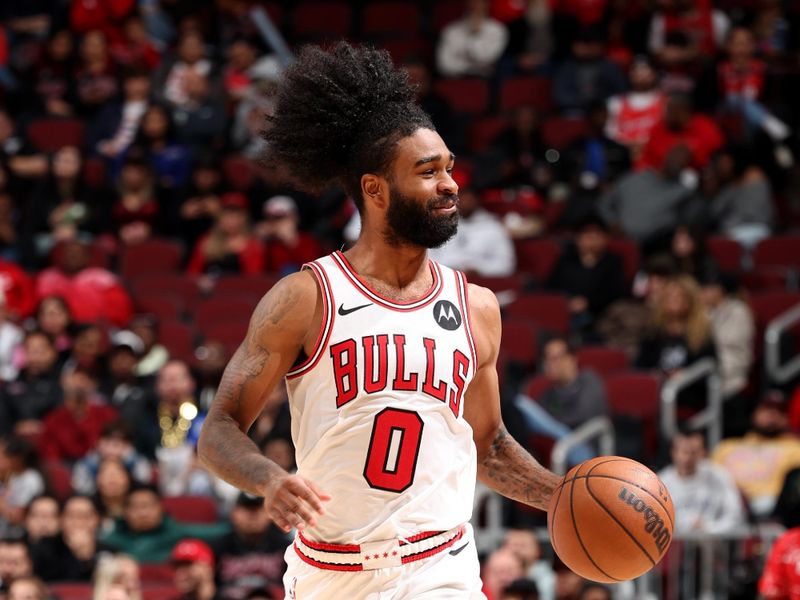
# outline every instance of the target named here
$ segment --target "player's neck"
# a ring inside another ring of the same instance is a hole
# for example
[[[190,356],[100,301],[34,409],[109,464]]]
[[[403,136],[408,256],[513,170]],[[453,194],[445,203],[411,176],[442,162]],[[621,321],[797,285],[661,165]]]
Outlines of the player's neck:
[[[365,233],[346,253],[347,259],[359,275],[379,280],[392,287],[402,289],[413,283],[419,277],[428,277],[428,257],[426,248],[415,246],[395,246],[388,244],[379,237]]]

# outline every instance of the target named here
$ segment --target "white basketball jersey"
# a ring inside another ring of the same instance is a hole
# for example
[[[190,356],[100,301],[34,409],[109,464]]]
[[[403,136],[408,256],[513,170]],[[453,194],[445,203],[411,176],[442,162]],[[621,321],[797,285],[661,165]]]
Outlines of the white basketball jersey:
[[[470,425],[463,418],[464,394],[476,370],[476,355],[467,306],[467,283],[463,274],[430,261],[434,284],[425,296],[407,304],[391,301],[377,294],[360,278],[340,251],[307,265],[319,280],[324,303],[323,328],[312,355],[286,375],[299,474],[312,480],[332,496],[315,528],[306,531],[307,538],[338,544],[354,544],[413,535],[418,532],[447,530],[470,520],[476,477],[476,453]]]

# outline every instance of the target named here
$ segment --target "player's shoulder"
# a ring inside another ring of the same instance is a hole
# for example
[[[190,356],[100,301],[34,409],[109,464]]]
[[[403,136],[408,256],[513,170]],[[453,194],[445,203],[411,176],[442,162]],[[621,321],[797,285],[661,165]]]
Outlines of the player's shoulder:
[[[259,322],[266,324],[271,324],[284,327],[293,322],[300,324],[307,323],[314,314],[320,293],[317,281],[313,274],[307,269],[288,275],[282,278],[271,288],[264,295],[256,308],[254,316],[260,317]]]
[[[472,314],[479,315],[483,318],[491,318],[496,315],[499,319],[500,307],[497,298],[493,291],[485,287],[472,283],[468,283],[468,304]]]

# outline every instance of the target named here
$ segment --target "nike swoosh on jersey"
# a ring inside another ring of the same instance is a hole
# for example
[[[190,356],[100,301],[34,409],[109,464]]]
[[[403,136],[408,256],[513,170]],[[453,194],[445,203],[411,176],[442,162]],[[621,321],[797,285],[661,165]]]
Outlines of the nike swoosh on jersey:
[[[469,545],[469,542],[468,542],[456,549],[449,551],[450,555],[454,556],[458,555],[461,551]]]
[[[341,316],[345,316],[356,311],[367,307],[372,305],[372,303],[367,303],[367,304],[345,309],[341,303],[338,309],[338,314]]]

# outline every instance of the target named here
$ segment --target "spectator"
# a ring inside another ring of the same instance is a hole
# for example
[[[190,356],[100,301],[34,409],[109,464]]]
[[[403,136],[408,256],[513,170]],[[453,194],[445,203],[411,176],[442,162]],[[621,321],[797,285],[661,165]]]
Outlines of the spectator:
[[[766,63],[755,57],[756,47],[753,32],[745,26],[733,27],[728,36],[727,43],[728,60],[721,62],[718,67],[719,84],[726,108],[739,113],[744,117],[751,135],[756,129],[763,129],[774,142],[782,142],[792,134],[788,125],[773,115],[760,101],[764,92],[766,76]]]
[[[573,430],[595,417],[608,415],[608,405],[605,388],[601,380],[592,370],[580,370],[573,350],[564,338],[556,337],[548,341],[543,348],[543,368],[546,375],[552,383],[538,398],[532,399],[520,394],[515,400],[515,404],[524,417],[526,426],[531,433],[542,435],[557,440],[567,436]],[[574,447],[568,457],[570,464],[576,464],[594,456],[593,450],[585,445]]]
[[[106,0],[99,2],[88,0],[77,0],[72,3],[69,13],[71,27],[74,31],[85,34],[97,28],[112,34],[118,34],[117,27],[120,23],[135,7],[135,0]]]
[[[755,325],[753,314],[748,305],[735,295],[736,284],[733,278],[719,273],[711,272],[701,280],[702,289],[701,298],[707,309],[719,364],[719,371],[722,381],[722,394],[729,402],[731,397],[742,392],[747,385],[750,371],[753,364]]]
[[[609,98],[608,103],[609,118],[606,125],[606,134],[613,140],[628,147],[634,159],[638,159],[653,130],[659,122],[664,111],[665,97],[658,87],[658,76],[653,66],[646,57],[638,57],[631,65],[629,72],[630,91]]]
[[[20,437],[8,437],[0,443],[0,537],[19,532],[24,523],[25,509],[32,499],[44,492],[45,488],[44,478],[38,469],[38,462],[33,445]]]
[[[666,159],[660,167],[649,167],[641,171],[631,173],[621,178],[617,183],[600,201],[598,208],[602,216],[611,226],[619,228],[626,235],[643,244],[653,244],[672,232],[679,223],[686,222],[695,211],[696,199],[694,190],[683,183],[679,177],[691,160],[690,152],[686,146],[676,146],[669,153]],[[647,198],[647,202],[642,202],[642,198]]]
[[[750,431],[742,437],[726,439],[719,444],[712,454],[712,460],[727,470],[748,501],[751,512],[758,518],[764,518],[771,513],[787,473],[792,469],[800,466],[800,440],[789,431],[786,403],[779,393],[769,392],[762,396],[752,415]]]
[[[122,420],[108,422],[103,426],[96,448],[75,464],[72,475],[72,487],[78,493],[89,495],[96,493],[100,467],[104,461],[119,461],[129,473],[132,479],[140,483],[149,483],[152,479],[153,472],[149,461],[137,453],[133,445],[133,435],[127,421]]]
[[[4,294],[7,313],[9,318],[15,321],[20,321],[32,315],[36,304],[36,300],[33,281],[29,275],[15,263],[0,259],[0,291]]]
[[[139,564],[133,557],[123,554],[106,555],[98,562],[94,577],[94,587],[93,600],[142,600],[143,596]]]
[[[514,581],[504,588],[499,600],[540,600],[540,596],[536,582],[525,578],[514,580]]]
[[[224,274],[252,274],[264,272],[264,253],[263,248],[251,230],[248,214],[249,203],[246,197],[239,193],[228,193],[222,197],[222,210],[214,226],[208,235],[200,238],[195,247],[188,266],[188,273],[195,275],[206,274],[212,278]]]
[[[556,104],[562,112],[583,113],[590,105],[606,101],[611,97],[622,92],[626,86],[625,76],[617,64],[606,57],[605,35],[600,26],[592,26],[582,30],[572,41],[572,56],[561,64],[555,73],[553,96]]]
[[[16,580],[31,577],[33,576],[33,565],[28,546],[23,538],[19,537],[0,537],[0,593],[8,591],[10,587]]]
[[[800,587],[800,572],[797,568],[800,549],[800,527],[796,527],[785,532],[777,539],[769,552],[764,569],[759,581],[758,587],[762,600],[780,600],[796,598]]]
[[[60,530],[50,537],[43,538],[31,547],[35,572],[46,581],[89,581],[94,571],[98,557],[105,548],[97,542],[100,519],[97,507],[91,499],[85,496],[72,496],[65,501],[61,517]]]
[[[68,29],[55,29],[50,35],[46,43],[43,54],[34,69],[32,85],[34,94],[29,100],[36,108],[37,113],[61,117],[72,116],[76,102],[73,75],[75,68],[75,44],[72,32]]]
[[[141,339],[144,347],[142,355],[136,366],[136,374],[141,377],[145,377],[154,376],[169,359],[169,352],[162,344],[158,343],[158,320],[152,315],[138,315],[131,320],[130,325],[131,331]]]
[[[138,14],[132,14],[126,18],[123,24],[121,35],[112,41],[110,51],[115,63],[122,67],[130,69],[139,69],[147,71],[152,71],[156,69],[161,59],[161,54],[155,44],[150,40],[144,20]]]
[[[233,530],[213,544],[214,554],[217,560],[216,577],[219,587],[219,594],[224,600],[242,598],[255,589],[263,589],[280,585],[285,567],[283,553],[290,542],[286,535],[273,525],[263,506],[263,498],[255,497],[240,493],[230,515],[230,520]]]
[[[117,411],[112,407],[105,404],[97,394],[97,381],[90,373],[78,370],[64,372],[61,377],[61,384],[63,392],[63,404],[48,414],[43,421],[43,433],[40,445],[40,455],[47,460],[70,462],[83,458],[97,443],[104,425],[117,417]]]
[[[14,200],[10,194],[6,192],[0,191],[0,257],[6,260],[15,261],[19,259],[20,249],[20,239],[17,228],[19,220]]]
[[[113,526],[116,520],[122,518],[129,493],[134,485],[131,473],[120,458],[109,457],[101,460],[98,466],[95,480],[96,492],[94,497],[100,510],[103,531],[109,531]]]
[[[695,169],[701,169],[708,163],[712,156],[724,143],[724,137],[716,123],[708,116],[695,112],[691,98],[684,94],[673,94],[668,97],[665,106],[663,120],[654,128],[637,164],[638,169],[651,168],[658,169],[664,166],[671,152],[676,146],[683,145],[690,151],[690,165]]]
[[[714,157],[706,173],[707,193],[711,194],[710,203],[708,209],[710,221],[718,232],[737,241],[747,248],[754,248],[758,242],[771,234],[775,219],[775,212],[772,199],[772,189],[764,171],[747,157],[743,148],[729,148],[723,150]]]
[[[578,575],[572,571],[556,556],[554,559],[553,570],[556,574],[555,593],[556,600],[578,600],[582,589],[586,582]]]
[[[136,366],[144,350],[144,344],[138,336],[129,330],[121,330],[111,336],[111,346],[107,354],[107,374],[100,387],[101,392],[108,402],[120,412],[121,418],[132,424],[145,407],[152,386],[149,381],[136,374]]]
[[[159,218],[160,208],[156,198],[151,164],[139,148],[134,148],[125,155],[118,179],[118,197],[112,208],[112,222],[120,240],[126,246],[132,246],[143,242],[151,238]]]
[[[512,68],[514,73],[529,74],[537,74],[546,70],[552,53],[554,44],[552,24],[552,10],[549,2],[542,0],[531,0],[523,9],[523,14],[508,23],[509,39],[506,54]]]
[[[483,591],[490,600],[498,599],[502,598],[502,591],[513,582],[523,577],[524,574],[522,564],[517,556],[509,550],[501,548],[490,554],[483,567],[482,578],[484,584]]]
[[[685,274],[696,279],[702,279],[708,275],[719,272],[718,265],[707,249],[705,235],[699,226],[680,224],[673,232],[670,243],[670,255],[679,273]]]
[[[525,577],[535,582],[536,592],[543,600],[554,600],[554,589],[555,575],[549,562],[542,559],[541,547],[534,531],[530,529],[512,529],[507,530],[503,546],[513,552],[521,560]],[[509,588],[506,588],[506,595],[508,595]]]
[[[41,272],[36,281],[37,295],[39,299],[53,295],[64,296],[74,320],[81,322],[89,322],[108,321],[117,326],[124,326],[128,321],[132,313],[132,301],[116,275],[103,268],[89,266],[89,247],[79,242],[71,242],[66,245],[58,264]]]
[[[113,161],[126,152],[135,139],[143,117],[147,110],[151,88],[149,73],[144,70],[131,70],[123,78],[123,97],[121,102],[107,106],[91,125],[89,146],[103,156]]]
[[[480,76],[486,77],[491,75],[507,44],[509,34],[503,24],[489,17],[489,0],[465,0],[465,14],[461,19],[446,26],[442,32],[436,51],[438,71],[447,77]]]
[[[106,368],[104,352],[107,346],[107,336],[106,331],[93,324],[76,325],[73,347],[64,364],[63,371],[80,370],[88,372],[95,378],[95,382],[104,376]]]
[[[794,39],[795,32],[791,30],[794,26],[787,17],[786,8],[782,3],[776,0],[770,0],[760,3],[753,18],[752,29],[756,39],[756,44],[759,54],[766,59],[778,60],[797,43]]]
[[[457,117],[447,100],[437,93],[433,87],[431,70],[427,63],[419,57],[407,57],[402,66],[408,74],[410,82],[415,86],[417,102],[431,118],[437,130],[450,148],[457,152],[464,148],[465,140]]]
[[[56,350],[60,353],[68,351],[72,345],[70,330],[72,323],[72,318],[68,306],[63,297],[54,295],[42,298],[37,307],[35,327],[50,337],[54,342]]]
[[[253,41],[243,36],[230,41],[226,50],[227,61],[222,74],[222,82],[224,91],[228,99],[235,103],[247,97],[252,91],[252,81],[249,73],[259,57],[259,50]]]
[[[268,396],[260,413],[250,430],[249,435],[257,445],[262,446],[270,439],[278,438],[291,439],[291,419],[287,392],[284,386],[276,386]]]
[[[256,233],[263,242],[266,267],[267,272],[278,273],[282,275],[299,270],[303,264],[313,261],[323,253],[319,243],[314,236],[299,229],[299,217],[296,203],[290,196],[280,195],[271,197],[264,203],[263,210],[264,220],[256,225]]]
[[[154,89],[157,91],[156,95],[164,99],[173,107],[184,107],[190,100],[188,81],[190,73],[198,74],[206,77],[212,74],[212,62],[206,55],[205,43],[199,31],[187,31],[182,34],[177,47],[177,56],[169,57],[163,62],[156,77]]]
[[[187,247],[193,247],[201,236],[208,233],[221,212],[221,198],[223,191],[222,174],[220,170],[218,159],[210,155],[199,159],[194,162],[186,198],[179,208],[178,223],[176,229]]]
[[[700,533],[719,535],[732,533],[745,526],[745,513],[740,492],[730,475],[721,467],[710,462],[706,458],[705,438],[703,432],[687,430],[678,432],[672,439],[670,452],[672,463],[667,467],[659,472],[659,476],[671,495],[675,509],[675,524],[674,535],[679,538],[688,535]]]
[[[512,275],[514,271],[516,262],[515,251],[511,238],[497,217],[483,208],[477,191],[472,188],[469,175],[457,176],[460,180],[458,211],[460,216],[457,234],[442,246],[428,252],[431,258],[452,268],[465,271],[469,274],[487,277],[502,277]]]
[[[578,596],[578,600],[612,600],[612,592],[607,586],[595,583],[586,583],[582,588]]]
[[[49,600],[50,594],[45,584],[38,577],[21,577],[13,581],[9,587],[7,600]]]
[[[19,373],[18,367],[15,361],[16,357],[16,351],[25,338],[25,334],[21,328],[9,320],[5,294],[0,290],[0,380],[4,382],[12,381],[16,379]]]
[[[199,73],[189,72],[186,76],[186,87],[188,95],[188,102],[173,111],[178,139],[188,147],[190,151],[195,155],[210,148],[218,150],[223,146],[226,123],[226,114],[223,106],[213,95],[209,78]]]
[[[215,397],[225,368],[231,356],[223,343],[212,340],[209,340],[195,350],[194,372],[196,373],[198,385],[198,404],[201,411],[207,411]]]
[[[14,381],[8,383],[3,390],[0,405],[0,429],[7,431],[13,429],[22,435],[33,436],[40,435],[42,428],[42,420],[48,412],[59,405],[61,400],[58,378],[57,353],[52,340],[43,332],[34,330],[26,335],[23,346],[24,350],[25,365]]]
[[[114,98],[118,91],[118,84],[115,72],[115,66],[110,57],[106,35],[99,28],[86,33],[83,37],[80,46],[80,57],[81,61],[75,73],[76,89],[79,112],[84,116],[90,118],[96,116],[103,107]]]
[[[43,494],[32,499],[25,509],[24,529],[26,533],[26,540],[31,547],[43,538],[55,536],[60,533],[60,515],[61,509],[58,501],[54,496]]]
[[[178,141],[178,131],[173,117],[165,106],[160,104],[150,104],[142,116],[140,129],[136,139],[136,146],[143,150],[149,161],[155,176],[155,184],[159,192],[159,197],[174,203],[174,198],[165,196],[184,187],[189,180],[191,165],[190,155],[186,145]]]
[[[662,4],[665,8],[654,15],[650,25],[649,40],[649,50],[653,53],[663,52],[667,37],[674,32],[680,32],[685,33],[691,42],[690,50],[692,58],[711,57],[723,45],[730,23],[726,15],[721,11],[712,7],[711,2],[704,0],[700,2],[692,0],[671,0]]]
[[[208,544],[198,539],[186,539],[179,542],[173,549],[171,555],[171,562],[174,568],[174,586],[180,593],[179,600],[215,600],[219,597],[216,583],[214,577],[214,555]]]
[[[599,217],[590,215],[577,224],[574,242],[570,243],[560,255],[548,277],[547,288],[570,295],[569,308],[574,329],[586,333],[610,304],[625,295],[624,269],[622,259],[608,249],[608,239],[607,226]]]
[[[137,560],[151,562],[163,562],[169,558],[173,548],[180,540],[190,537],[195,537],[207,542],[230,531],[228,524],[192,524],[178,523],[164,513],[160,495],[154,486],[137,486],[131,492],[126,501],[124,518],[117,521],[112,531],[100,539],[113,548],[126,552]]]

